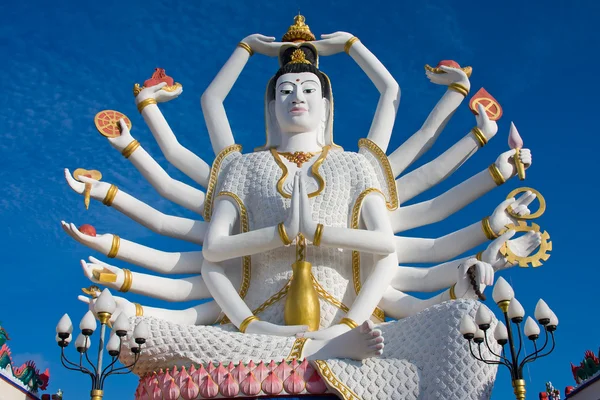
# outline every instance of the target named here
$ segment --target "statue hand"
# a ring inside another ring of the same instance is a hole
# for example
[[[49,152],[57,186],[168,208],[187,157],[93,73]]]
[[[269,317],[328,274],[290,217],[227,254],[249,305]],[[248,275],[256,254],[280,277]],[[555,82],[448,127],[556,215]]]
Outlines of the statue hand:
[[[300,232],[309,240],[313,242],[315,233],[317,227],[317,223],[313,221],[312,216],[312,207],[306,189],[306,183],[304,177],[299,171],[297,175],[299,178],[300,202]]]
[[[482,260],[491,264],[495,271],[500,270],[514,266],[509,264],[504,256],[499,251],[503,243],[507,242],[508,246],[513,253],[519,257],[527,257],[536,250],[541,242],[541,232],[530,231],[524,235],[512,240],[508,240],[514,236],[515,231],[511,230],[494,240],[482,254]]]
[[[476,117],[477,127],[481,130],[485,137],[489,140],[497,133],[498,127],[496,121],[490,120],[482,104],[478,104],[478,114]]]
[[[429,80],[433,83],[440,85],[447,86],[453,83],[458,83],[464,86],[468,89],[470,89],[470,82],[465,72],[458,68],[454,68],[445,66],[438,67],[447,73],[434,73],[430,71],[426,71],[426,75]]]
[[[354,36],[350,33],[344,32],[339,31],[334,33],[321,35],[321,40],[311,42],[316,48],[320,56],[327,56],[343,52],[345,51],[345,44]]]
[[[242,42],[243,42],[250,46],[253,51],[258,54],[262,54],[269,57],[277,57],[282,44],[281,42],[275,42],[275,37],[271,37],[258,34],[252,34],[243,39]]]
[[[300,212],[301,202],[300,195],[299,176],[297,173],[294,177],[294,183],[291,202],[291,206],[286,221],[284,222],[284,226],[289,239],[294,240],[298,234],[300,230]]]
[[[285,326],[278,325],[264,321],[256,320],[258,321],[251,322],[246,329],[245,333],[252,334],[258,334],[276,336],[283,336],[288,337],[303,333],[308,330],[308,326],[295,325]]]
[[[479,289],[483,294],[485,287],[493,284],[494,278],[494,270],[490,264],[471,257],[458,267],[458,277],[455,289],[455,294],[457,298],[465,298],[476,299],[478,298],[472,285],[468,272],[471,267],[475,268],[475,280],[479,285]]]
[[[130,302],[125,298],[112,295],[113,298],[117,304],[117,308],[113,314],[111,315],[110,322],[114,323],[120,314],[124,313],[128,318],[136,316],[136,309],[134,304]],[[81,295],[77,297],[81,301],[88,304],[89,310],[96,314],[94,306],[95,306],[96,299],[93,299],[86,296]]]
[[[86,177],[80,177],[81,182],[73,178],[68,169],[64,170],[65,177],[71,189],[80,194],[83,194],[85,189],[85,184],[89,183],[91,186],[90,196],[95,199],[100,201],[104,199],[111,185],[108,183],[100,181]]]
[[[497,159],[495,164],[506,181],[517,173],[516,168],[514,164],[514,157],[516,150],[512,149],[501,154]],[[521,161],[526,169],[530,167],[532,163],[532,158],[531,151],[528,149],[522,148],[519,153]]]
[[[505,200],[498,206],[496,208],[489,219],[491,228],[495,232],[499,232],[503,230],[506,225],[518,223],[517,219],[510,215],[507,211],[509,206],[512,208],[513,212],[520,216],[525,216],[531,213],[528,206],[532,201],[536,199],[536,195],[530,191],[525,191],[518,199],[512,198]]]
[[[107,138],[111,146],[120,152],[121,152],[135,139],[131,135],[128,127],[124,120],[120,118],[119,123],[121,130],[120,136],[112,138]]]
[[[87,263],[83,260],[80,261],[85,276],[91,281],[98,284],[117,290],[121,288],[123,284],[124,280],[124,275],[123,271],[119,268],[108,264],[101,261],[93,257],[89,257],[90,263]],[[102,270],[104,269],[108,269],[116,275],[116,282],[101,282],[94,277],[93,272],[95,270]]]
[[[481,261],[491,265],[495,271],[502,268],[500,267],[506,264],[506,260],[500,252],[500,249],[504,243],[510,240],[515,234],[515,230],[509,230],[491,242],[488,246],[483,252],[481,256]]]
[[[151,98],[155,99],[159,103],[166,102],[176,98],[182,93],[183,89],[180,84],[175,90],[171,91],[162,90],[163,87],[167,86],[167,82],[162,82],[156,85],[142,89],[140,93],[135,98],[136,105],[145,100]]]
[[[93,236],[87,235],[83,233],[72,223],[66,223],[65,221],[61,221],[62,228],[67,234],[80,243],[105,255],[109,253],[111,248],[114,235],[110,234],[105,234]]]

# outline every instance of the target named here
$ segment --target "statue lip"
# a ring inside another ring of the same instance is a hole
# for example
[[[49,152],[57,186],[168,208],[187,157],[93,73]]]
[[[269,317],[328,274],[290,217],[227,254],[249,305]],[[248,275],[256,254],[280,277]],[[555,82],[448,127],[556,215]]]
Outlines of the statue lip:
[[[299,107],[292,107],[289,112],[292,113],[303,113],[309,111],[305,108]]]

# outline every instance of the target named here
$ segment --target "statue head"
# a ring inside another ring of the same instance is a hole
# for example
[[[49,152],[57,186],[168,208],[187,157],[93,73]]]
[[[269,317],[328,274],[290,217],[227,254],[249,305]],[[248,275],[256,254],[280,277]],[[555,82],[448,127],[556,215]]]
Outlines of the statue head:
[[[279,59],[280,68],[270,80],[267,86],[265,97],[266,144],[258,150],[264,150],[278,146],[281,142],[282,135],[291,135],[311,131],[317,131],[317,143],[321,146],[334,145],[332,137],[333,117],[333,99],[330,81],[326,74],[318,69],[318,52],[314,45],[305,41],[312,34],[304,23],[304,17],[300,16],[295,17],[295,22],[284,36],[285,40],[293,43],[283,45],[280,50]]]

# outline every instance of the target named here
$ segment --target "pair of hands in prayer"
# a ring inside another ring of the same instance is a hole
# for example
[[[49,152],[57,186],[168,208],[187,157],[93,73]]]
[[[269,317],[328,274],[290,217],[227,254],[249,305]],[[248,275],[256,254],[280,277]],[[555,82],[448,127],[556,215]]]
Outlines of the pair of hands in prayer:
[[[293,189],[291,200],[291,206],[289,210],[287,218],[284,222],[284,226],[289,239],[292,240],[302,233],[307,240],[313,241],[314,239],[317,223],[312,220],[312,209],[306,188],[307,184],[306,180],[306,176],[302,171],[298,171],[294,176]]]

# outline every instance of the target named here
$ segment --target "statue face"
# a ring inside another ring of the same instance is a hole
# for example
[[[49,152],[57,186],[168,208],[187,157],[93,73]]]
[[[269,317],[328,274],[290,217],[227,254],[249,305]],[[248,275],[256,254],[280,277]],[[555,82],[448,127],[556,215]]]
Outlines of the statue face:
[[[321,85],[319,79],[315,74],[308,72],[301,73],[290,73],[282,75],[277,81],[275,90],[274,107],[275,116],[280,129],[283,134],[288,133],[301,133],[309,131],[317,130],[326,117],[326,104],[327,100],[323,98]]]

